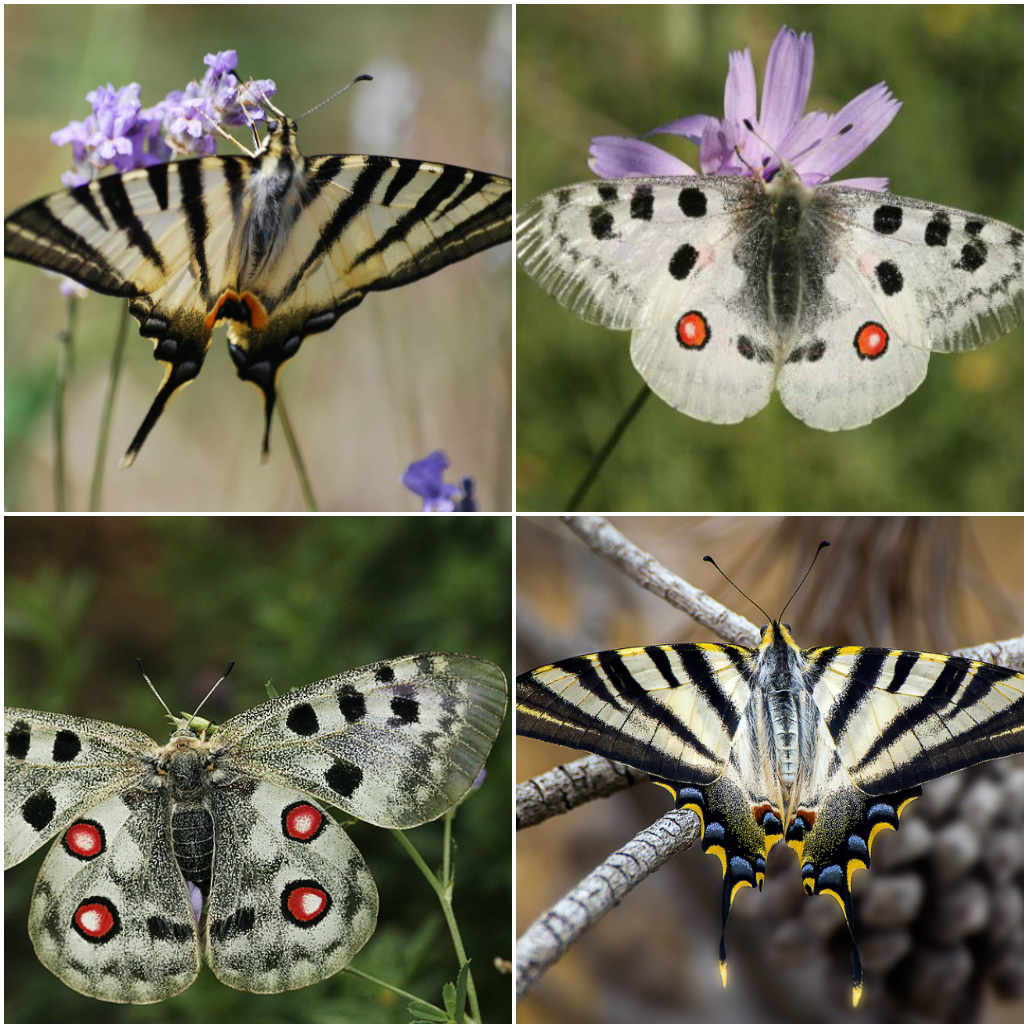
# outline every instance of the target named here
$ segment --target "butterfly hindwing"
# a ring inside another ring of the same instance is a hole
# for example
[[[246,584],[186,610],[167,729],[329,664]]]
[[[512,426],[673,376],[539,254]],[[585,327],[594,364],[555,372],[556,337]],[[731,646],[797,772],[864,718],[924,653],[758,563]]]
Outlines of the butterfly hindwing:
[[[172,850],[170,805],[166,793],[129,787],[74,820],[50,850],[39,873],[30,906],[29,933],[40,962],[75,991],[109,1002],[148,1004],[172,997],[191,985],[200,967],[200,938],[187,887]]]
[[[817,305],[809,327],[787,351],[776,385],[786,407],[807,424],[826,430],[858,427],[891,410],[917,388],[927,373],[930,353],[968,351],[1016,328],[1023,318],[1023,234],[1000,222],[965,212],[890,194],[827,185],[814,191],[809,208],[819,236],[831,241],[831,263],[824,278],[823,303]]]
[[[761,410],[777,386],[785,406],[808,425],[828,430],[859,427],[896,406],[924,380],[930,352],[975,349],[1023,321],[1023,234],[1010,226],[981,216],[888,194],[830,185],[810,189],[786,166],[769,182],[738,176],[637,177],[583,183],[554,190],[527,203],[518,216],[517,251],[524,269],[559,302],[586,320],[610,328],[632,330],[632,361],[654,392],[685,414],[714,423],[735,423]]]
[[[241,775],[234,783],[214,792],[213,812],[215,854],[207,918],[206,955],[213,972],[225,985],[257,993],[275,993],[316,983],[346,967],[371,936],[377,922],[378,894],[371,872],[347,834],[320,805],[301,793]]]

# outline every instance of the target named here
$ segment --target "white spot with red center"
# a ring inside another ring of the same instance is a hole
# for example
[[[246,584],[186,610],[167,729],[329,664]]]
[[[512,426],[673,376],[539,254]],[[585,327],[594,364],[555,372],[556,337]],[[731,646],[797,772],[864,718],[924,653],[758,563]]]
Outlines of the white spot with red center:
[[[690,311],[683,315],[677,323],[676,330],[678,341],[683,347],[692,348],[702,348],[707,342],[709,338],[709,325],[704,316],[699,311]]]
[[[881,356],[887,348],[889,339],[889,334],[881,324],[876,322],[865,322],[858,330],[854,338],[854,346],[862,358],[875,358]]]

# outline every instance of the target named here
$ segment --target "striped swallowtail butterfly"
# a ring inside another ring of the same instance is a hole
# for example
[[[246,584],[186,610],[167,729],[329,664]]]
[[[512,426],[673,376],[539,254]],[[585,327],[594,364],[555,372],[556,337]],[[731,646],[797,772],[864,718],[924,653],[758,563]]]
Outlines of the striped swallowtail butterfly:
[[[279,372],[308,335],[327,330],[369,292],[402,286],[511,238],[511,180],[500,176],[419,160],[360,155],[303,156],[296,145],[296,123],[268,103],[277,116],[257,152],[247,156],[215,156],[157,165],[99,179],[27,204],[5,219],[5,255],[61,273],[98,292],[128,299],[142,335],[154,341],[154,358],[165,365],[165,377],[121,464],[130,465],[172,396],[199,375],[216,324],[227,322],[230,354],[240,378],[256,385],[263,395],[265,415],[263,451],[266,458]]]
[[[901,811],[921,793],[921,784],[990,759],[1023,752],[1023,674],[990,664],[942,654],[859,646],[799,647],[788,625],[777,619],[764,626],[757,648],[711,643],[654,645],[604,651],[560,660],[517,677],[517,734],[595,753],[641,770],[670,791],[678,808],[694,811],[701,821],[703,850],[720,858],[723,873],[722,926],[719,959],[722,981],[727,984],[727,956],[724,935],[732,903],[742,886],[762,887],[769,850],[782,839],[799,857],[804,891],[832,896],[841,906],[853,944],[853,1005],[859,1001],[863,978],[855,939],[851,886],[854,871],[869,867],[872,842],[882,829],[896,829]]]

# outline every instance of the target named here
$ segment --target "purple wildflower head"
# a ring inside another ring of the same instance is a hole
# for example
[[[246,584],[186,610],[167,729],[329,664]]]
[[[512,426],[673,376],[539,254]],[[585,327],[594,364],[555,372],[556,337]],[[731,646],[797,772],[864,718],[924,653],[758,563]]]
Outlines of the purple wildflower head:
[[[207,156],[216,152],[215,125],[245,125],[265,117],[260,104],[277,90],[272,80],[241,84],[234,73],[237,57],[235,50],[206,55],[208,69],[201,81],[191,81],[184,90],[175,90],[151,108],[142,109],[139,84],[134,83],[116,90],[110,83],[90,92],[86,97],[94,110],[83,122],[74,121],[50,136],[54,145],[72,144],[73,170],[61,176],[65,186],[73,187],[89,181],[108,166],[119,172],[166,162],[174,156]]]
[[[803,113],[809,94],[813,71],[813,37],[782,27],[772,45],[767,63],[759,117],[755,74],[750,50],[730,52],[725,92],[725,117],[720,120],[707,114],[689,115],[646,133],[681,135],[699,146],[700,173],[710,175],[759,175],[768,183],[786,163],[808,187],[819,185],[853,160],[889,125],[901,106],[883,82],[869,88],[833,115],[818,111]],[[594,173],[606,178],[647,175],[696,175],[689,165],[646,141],[614,136],[599,136],[591,141],[589,165]],[[878,191],[888,186],[885,178],[846,179],[839,183]]]
[[[469,477],[462,480],[463,488],[444,482],[443,475],[450,463],[445,453],[440,450],[410,464],[401,479],[403,485],[423,499],[422,512],[460,512],[477,510],[473,497],[473,482]]]
[[[241,85],[234,73],[238,57],[233,50],[205,56],[208,69],[201,82],[193,81],[183,90],[173,91],[151,108],[142,109],[139,84],[135,83],[119,88],[100,85],[85,96],[93,111],[82,121],[73,121],[50,135],[53,145],[72,147],[72,169],[61,176],[62,183],[69,188],[84,185],[109,166],[120,172],[167,162],[175,156],[208,156],[216,153],[215,124],[242,125],[265,117],[259,104],[276,92],[275,82],[267,79]],[[61,285],[66,295],[77,295],[82,287]]]

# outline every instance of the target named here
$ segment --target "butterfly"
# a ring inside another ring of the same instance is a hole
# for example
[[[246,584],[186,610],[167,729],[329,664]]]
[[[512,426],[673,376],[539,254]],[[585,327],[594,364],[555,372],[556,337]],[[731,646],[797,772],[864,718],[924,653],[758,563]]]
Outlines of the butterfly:
[[[5,219],[5,256],[57,271],[100,293],[126,298],[143,336],[153,340],[154,358],[165,366],[165,377],[121,464],[130,466],[172,396],[199,375],[216,324],[227,323],[230,355],[240,378],[255,385],[263,394],[265,419],[262,453],[266,460],[279,373],[307,336],[327,330],[370,291],[391,290],[511,238],[511,179],[463,168],[411,159],[358,155],[303,156],[296,144],[297,125],[265,100],[277,117],[267,122],[267,136],[253,155],[217,156],[157,165],[107,177],[29,203]]]
[[[854,1007],[861,996],[863,977],[855,936],[851,883],[855,870],[870,868],[872,843],[883,829],[898,829],[901,812],[921,794],[921,784],[982,762],[1023,751],[1024,675],[1013,670],[957,656],[860,646],[799,647],[786,623],[775,619],[763,627],[757,648],[711,643],[638,646],[571,657],[523,673],[517,677],[517,734],[592,752],[640,770],[669,791],[677,808],[695,812],[701,823],[703,851],[719,858],[723,873],[722,922],[718,967],[727,986],[726,923],[739,890],[763,885],[769,851],[782,840],[797,854],[805,893],[832,896],[841,906],[852,943]]]
[[[559,302],[585,320],[611,329],[631,329],[631,360],[652,390],[669,404],[693,418],[722,424],[739,422],[764,408],[776,388],[786,408],[808,425],[828,431],[861,427],[895,407],[924,380],[931,351],[956,352],[975,348],[1023,324],[1023,232],[1006,224],[975,214],[887,193],[829,184],[810,189],[785,161],[769,183],[759,175],[636,177],[581,183],[556,189],[528,202],[519,212],[516,231],[518,257],[527,273]]]
[[[467,795],[487,758],[506,709],[506,680],[499,667],[468,655],[429,653],[371,664],[288,693],[230,719],[212,733],[193,719],[173,719],[177,727],[164,747],[135,729],[84,718],[13,708],[5,709],[5,867],[13,866],[56,837],[39,873],[30,905],[29,933],[40,962],[72,989],[109,1002],[147,1004],[173,997],[192,983],[203,959],[225,985],[252,992],[274,993],[314,984],[346,967],[374,931],[379,903],[375,883],[356,846],[318,801],[380,826],[405,829],[438,818]]]

